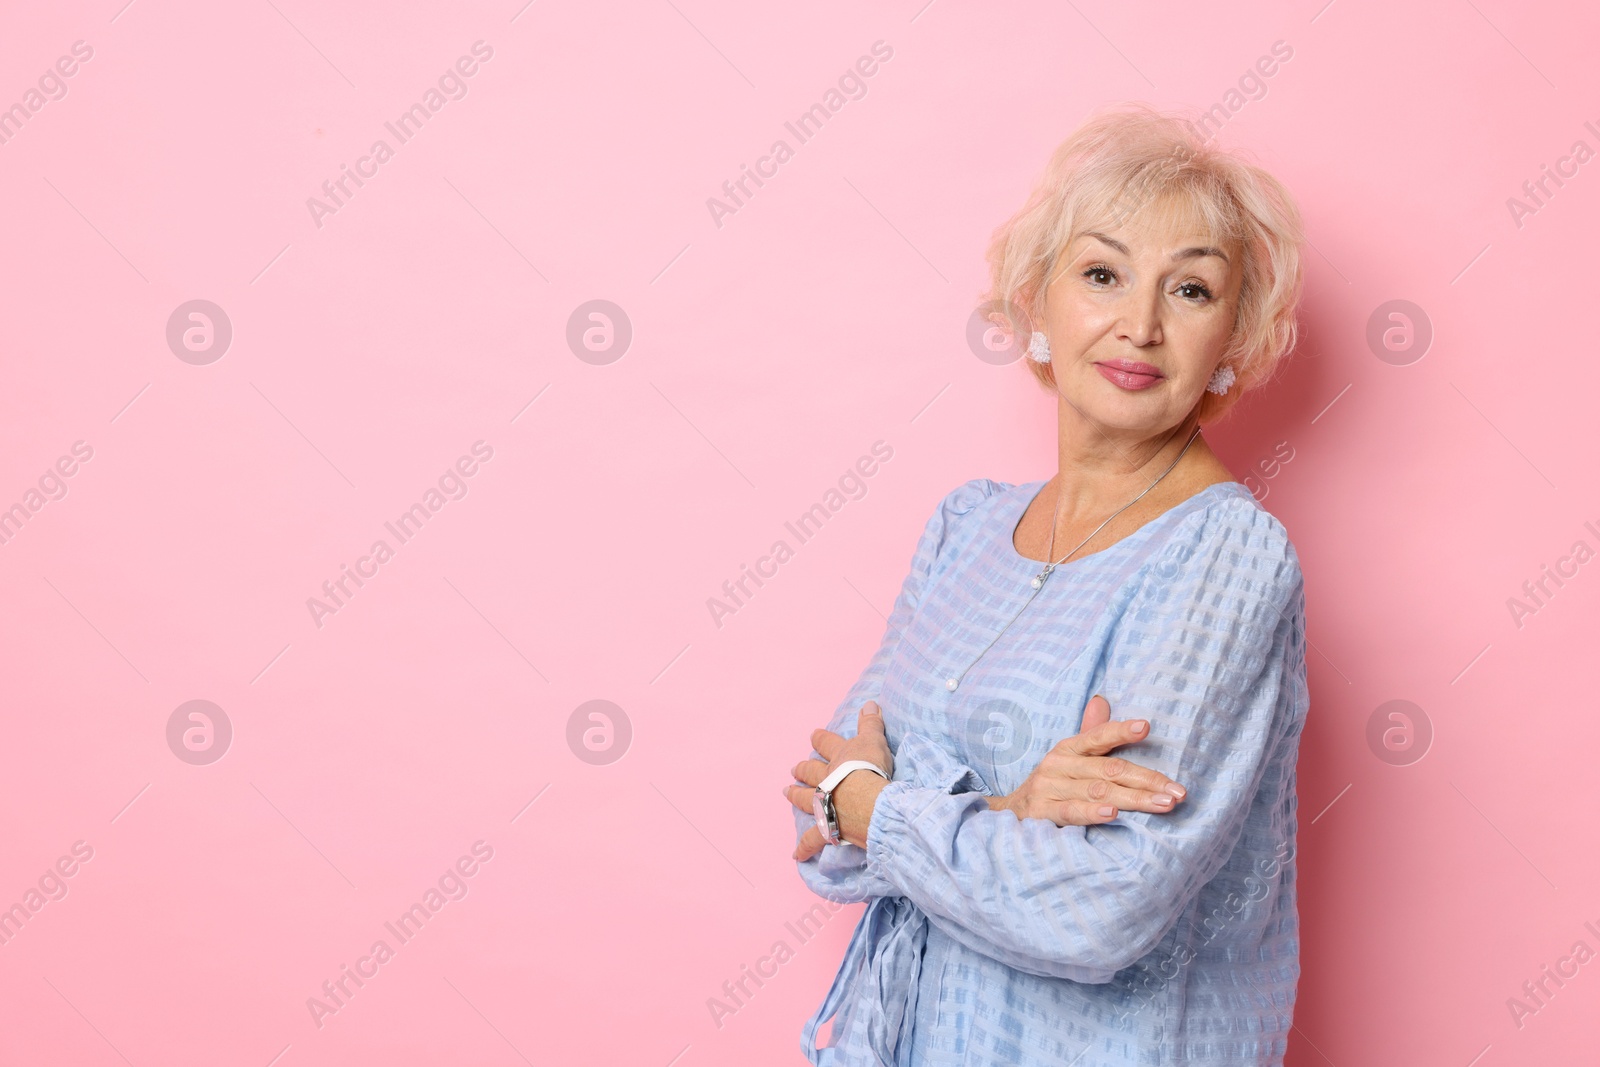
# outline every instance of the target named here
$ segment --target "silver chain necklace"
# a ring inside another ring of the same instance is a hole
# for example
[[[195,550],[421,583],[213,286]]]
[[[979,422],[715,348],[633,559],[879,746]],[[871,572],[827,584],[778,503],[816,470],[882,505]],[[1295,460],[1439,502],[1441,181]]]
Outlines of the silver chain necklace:
[[[1053,515],[1045,565],[1030,581],[1031,592],[1010,619],[959,675],[947,679],[945,685],[948,691],[954,692],[966,674],[996,643],[1037,596],[1054,570],[1071,557],[1119,515],[1148,494],[1181,460],[1200,433],[1201,428],[1197,425],[1178,455],[1166,469],[1139,494],[1114,512],[1071,550],[1059,559],[1052,561],[1047,560],[1053,554],[1055,529],[1059,516],[1059,495],[1056,511]]]

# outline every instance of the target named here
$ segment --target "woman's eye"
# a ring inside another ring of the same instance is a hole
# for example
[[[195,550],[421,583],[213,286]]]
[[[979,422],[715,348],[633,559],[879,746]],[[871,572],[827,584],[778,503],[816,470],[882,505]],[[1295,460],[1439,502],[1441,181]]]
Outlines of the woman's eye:
[[[1108,268],[1101,266],[1093,266],[1083,271],[1083,277],[1090,279],[1094,284],[1106,285],[1115,280],[1115,276]]]
[[[1178,292],[1187,299],[1209,299],[1213,296],[1211,290],[1201,283],[1195,282],[1188,282],[1179,287]]]

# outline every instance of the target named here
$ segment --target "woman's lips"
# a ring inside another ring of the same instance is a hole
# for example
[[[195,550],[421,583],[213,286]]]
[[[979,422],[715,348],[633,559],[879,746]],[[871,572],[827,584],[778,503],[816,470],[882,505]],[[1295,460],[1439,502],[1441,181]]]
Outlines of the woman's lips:
[[[1116,360],[1093,363],[1094,367],[1109,381],[1121,388],[1132,391],[1139,391],[1150,387],[1165,379],[1159,369],[1149,364],[1136,361]]]

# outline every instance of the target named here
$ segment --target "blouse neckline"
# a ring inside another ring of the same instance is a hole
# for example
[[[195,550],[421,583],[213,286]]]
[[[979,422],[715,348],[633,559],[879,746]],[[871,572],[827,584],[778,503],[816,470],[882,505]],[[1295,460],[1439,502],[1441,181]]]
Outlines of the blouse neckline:
[[[1158,526],[1171,517],[1182,517],[1203,504],[1208,507],[1215,490],[1247,494],[1254,498],[1241,482],[1225,481],[1211,484],[1163,512],[1153,517],[1126,536],[1106,547],[1057,565],[1056,570],[1065,570],[1110,554],[1125,546],[1133,547],[1150,536]],[[1017,569],[1035,573],[1047,563],[1024,556],[1016,548],[1014,541],[1016,529],[1026,511],[1049,479],[1043,479],[1016,486],[1008,507],[999,510],[1004,557]]]

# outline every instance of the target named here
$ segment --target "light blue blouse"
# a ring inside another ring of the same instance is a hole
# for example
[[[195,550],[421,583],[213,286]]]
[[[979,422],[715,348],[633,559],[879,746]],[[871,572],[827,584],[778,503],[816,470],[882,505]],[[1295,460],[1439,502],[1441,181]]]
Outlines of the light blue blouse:
[[[877,653],[837,709],[828,729],[851,737],[861,703],[878,700],[895,757],[894,777],[878,796],[865,848],[840,843],[798,866],[805,884],[828,900],[868,903],[825,1001],[803,1029],[802,1048],[812,1063],[831,1067],[1238,1065],[1282,1063],[1299,972],[1294,867],[1296,754],[1306,712],[1303,584],[1296,554],[1283,526],[1236,481],[1207,487],[1109,548],[1062,565],[994,646],[978,655],[1028,596],[1041,564],[1016,553],[1013,529],[1043,481],[1017,486],[978,478],[950,492],[926,524]],[[1188,797],[1168,814],[1122,813],[1112,824],[1069,828],[990,809],[982,797],[1013,792],[1055,743],[1078,732],[1085,704],[1096,692],[1108,698],[1114,719],[1146,718],[1150,739],[1117,752],[1186,785]],[[818,1026],[832,1017],[830,1047],[816,1047]],[[812,824],[809,815],[795,811],[798,831]]]

